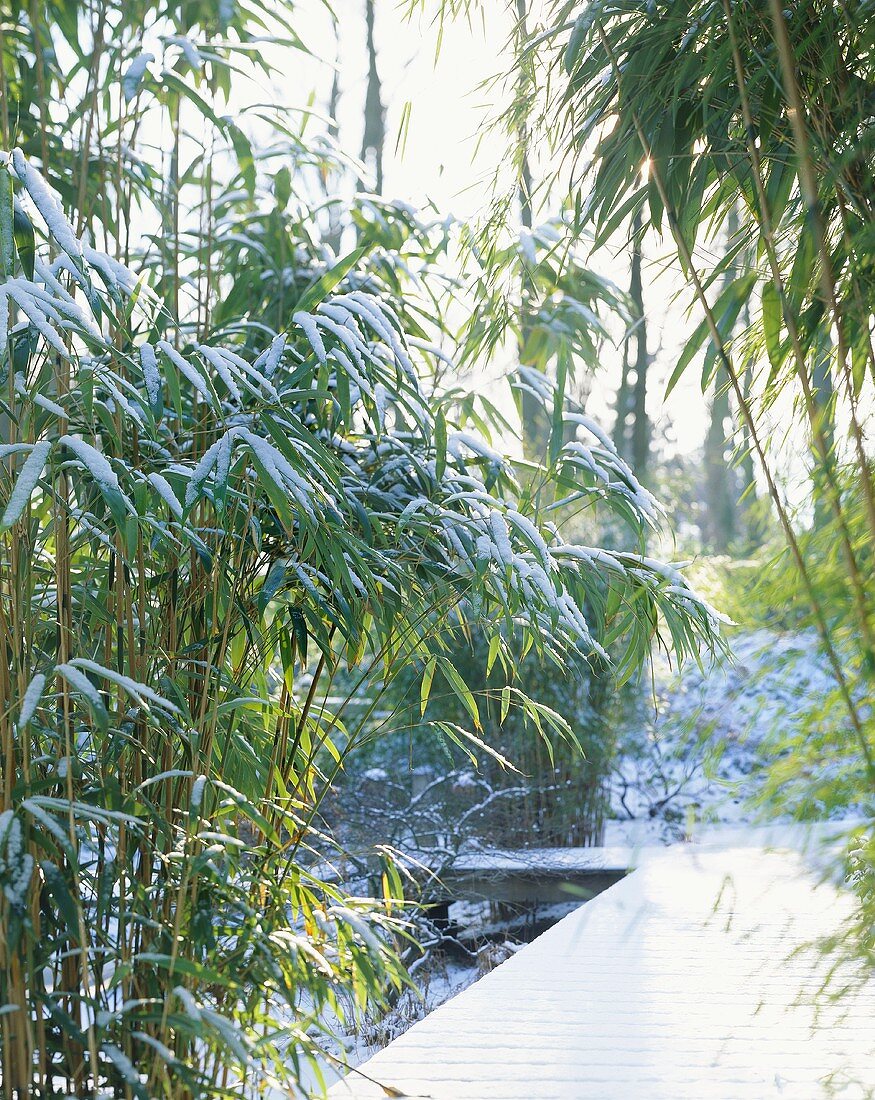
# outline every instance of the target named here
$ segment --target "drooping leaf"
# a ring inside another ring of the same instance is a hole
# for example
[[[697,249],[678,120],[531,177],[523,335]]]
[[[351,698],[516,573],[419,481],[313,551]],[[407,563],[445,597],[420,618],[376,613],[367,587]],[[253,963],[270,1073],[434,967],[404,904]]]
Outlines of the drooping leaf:
[[[47,462],[53,446],[51,441],[45,440],[33,445],[19,473],[5,508],[0,524],[0,530],[6,530],[18,521],[29,503]]]

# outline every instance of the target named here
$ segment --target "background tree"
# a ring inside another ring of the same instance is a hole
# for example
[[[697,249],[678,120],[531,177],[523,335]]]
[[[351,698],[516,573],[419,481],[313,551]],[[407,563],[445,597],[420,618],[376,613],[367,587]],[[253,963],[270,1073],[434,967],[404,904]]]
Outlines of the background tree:
[[[383,162],[385,139],[385,108],[383,103],[381,83],[378,70],[375,37],[375,0],[365,0],[366,46],[367,51],[368,69],[364,113],[364,125],[361,155],[362,162],[373,170],[375,191],[378,195],[383,193]]]
[[[644,300],[642,274],[643,252],[643,225],[640,216],[636,216],[631,226],[631,269],[629,297],[633,321],[624,343],[621,375],[617,397],[617,415],[614,433],[615,442],[620,452],[632,465],[639,477],[646,478],[650,446],[651,431],[647,408],[647,383],[650,360],[647,344],[647,319]],[[631,353],[633,342],[635,349],[634,359]]]
[[[719,554],[726,554],[735,541],[738,525],[738,471],[734,463],[734,439],[736,419],[730,401],[731,384],[719,364],[714,367],[708,424],[704,450],[707,509],[707,524],[706,539],[711,550]],[[726,226],[728,250],[734,249],[738,243],[739,219],[735,210],[729,210]],[[724,276],[724,286],[730,286],[738,276],[741,264],[734,263],[728,267]]]

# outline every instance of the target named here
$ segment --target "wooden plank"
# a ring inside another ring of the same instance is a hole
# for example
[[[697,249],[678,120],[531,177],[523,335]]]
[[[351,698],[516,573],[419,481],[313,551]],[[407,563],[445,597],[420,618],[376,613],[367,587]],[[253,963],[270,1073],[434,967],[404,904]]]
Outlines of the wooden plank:
[[[569,916],[473,986],[425,1018],[360,1067],[377,1085],[354,1073],[332,1088],[331,1097],[361,1100],[399,1095],[437,1100],[644,1100],[769,1100],[815,1100],[820,1096],[862,1097],[875,1087],[875,985],[870,975],[838,1004],[819,997],[831,960],[803,947],[820,937],[835,934],[852,912],[852,896],[820,880],[800,853],[752,848],[710,851],[682,845],[648,857],[637,871]]]

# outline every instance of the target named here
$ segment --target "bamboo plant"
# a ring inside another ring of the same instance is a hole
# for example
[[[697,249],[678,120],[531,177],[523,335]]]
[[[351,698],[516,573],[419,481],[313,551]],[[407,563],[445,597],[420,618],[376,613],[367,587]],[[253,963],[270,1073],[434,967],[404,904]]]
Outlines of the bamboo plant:
[[[277,27],[266,7],[184,5],[176,20],[153,4],[14,6],[3,18],[2,120],[9,147],[0,164],[0,878],[0,1084],[5,1096],[229,1097],[319,1091],[329,1032],[406,980],[396,954],[406,930],[397,874],[387,865],[379,897],[351,897],[321,871],[333,845],[320,831],[320,806],[361,740],[374,734],[368,713],[402,670],[421,666],[424,706],[437,673],[468,715],[451,733],[477,757],[495,752],[483,735],[479,698],[449,661],[435,659],[436,639],[460,627],[480,629],[512,681],[516,650],[603,657],[621,639],[623,668],[640,661],[658,631],[683,655],[714,639],[717,618],[675,571],[643,555],[640,537],[659,512],[597,425],[574,413],[572,441],[554,396],[544,396],[563,433],[534,481],[556,488],[534,496],[502,455],[464,422],[474,405],[435,387],[442,353],[429,342],[432,249],[404,210],[360,199],[348,227],[359,243],[341,258],[321,241],[319,179],[325,148],[274,112],[266,154],[218,106],[258,34],[268,23],[279,44],[299,48],[290,24]],[[566,543],[549,521],[557,491],[600,502],[626,525],[629,546],[613,552]],[[567,729],[509,683],[500,705]],[[366,709],[328,702],[340,670]],[[405,249],[423,259],[414,279]]]

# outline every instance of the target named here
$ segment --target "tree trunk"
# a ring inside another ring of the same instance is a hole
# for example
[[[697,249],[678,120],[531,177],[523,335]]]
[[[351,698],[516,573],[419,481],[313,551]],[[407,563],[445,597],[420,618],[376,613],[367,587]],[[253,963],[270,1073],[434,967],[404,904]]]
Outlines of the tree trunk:
[[[727,553],[736,535],[736,498],[732,462],[729,446],[732,434],[732,422],[729,393],[724,380],[718,376],[714,396],[711,404],[710,417],[705,446],[705,467],[707,506],[707,539],[710,549],[717,553]]]
[[[753,448],[749,428],[742,416],[737,421],[737,429],[739,433],[741,452],[739,460],[739,467],[741,474],[740,490],[744,498],[740,502],[741,516],[744,526],[744,538],[746,550],[752,550],[762,543],[762,526],[757,505],[757,495]],[[749,363],[744,370],[742,384],[745,401],[750,402],[751,386],[751,367]],[[743,319],[748,315],[746,309],[743,314]],[[746,318],[742,323],[748,325]]]
[[[649,460],[651,433],[646,405],[647,389],[647,376],[650,360],[647,344],[647,326],[644,306],[642,269],[643,259],[642,239],[643,233],[642,215],[638,212],[633,220],[631,234],[632,253],[631,258],[630,295],[633,312],[633,324],[624,345],[622,374],[618,393],[614,440],[620,454],[630,462],[639,478],[645,475]],[[635,355],[633,360],[632,349],[633,339]]]
[[[743,546],[746,551],[752,551],[762,544],[764,534],[762,510],[757,506],[757,493],[753,446],[748,425],[737,409],[734,418],[735,435],[739,442],[740,455],[737,463],[740,475],[738,487],[738,534],[743,540]],[[750,403],[752,383],[752,364],[748,359],[743,366],[741,384],[745,402]],[[747,330],[750,324],[750,308],[746,302],[740,313],[741,330]]]
[[[631,456],[633,468],[639,478],[645,476],[649,458],[650,442],[650,427],[646,408],[647,376],[649,361],[647,345],[647,330],[643,294],[642,269],[643,254],[642,245],[643,226],[640,212],[633,222],[633,245],[630,292],[636,319],[635,337],[636,341],[635,375],[632,387],[632,421]]]
[[[709,423],[706,437],[704,460],[706,501],[704,531],[706,543],[714,553],[727,553],[736,536],[738,523],[736,478],[732,454],[734,427],[727,377],[719,365],[714,375],[714,395],[711,402]],[[739,231],[739,216],[734,206],[727,215],[727,247],[731,247]],[[734,263],[727,267],[723,280],[724,287],[728,285],[737,277],[737,269]]]
[[[339,128],[337,119],[341,94],[339,75],[339,39],[338,37],[335,59],[335,66],[328,104],[328,113],[329,121],[327,129],[330,137],[336,141],[339,137]],[[339,203],[331,203],[328,207],[327,215],[329,224],[325,236],[325,240],[335,255],[339,255],[342,243],[343,221]],[[332,177],[335,173],[329,172],[324,182],[328,194],[332,193]],[[335,36],[339,33],[335,24]]]
[[[628,445],[629,387],[628,379],[630,366],[631,336],[627,336],[623,343],[621,377],[616,400],[616,415],[613,433],[614,444],[619,454],[628,461],[630,457]]]
[[[541,402],[531,394],[523,390],[521,394],[521,420],[523,452],[526,458],[536,461],[544,461],[547,455],[550,425],[548,417]],[[517,130],[521,158],[518,191],[521,227],[525,233],[533,228],[532,177],[528,149],[528,130],[525,119],[521,117]],[[535,289],[524,263],[521,277],[520,294],[521,303],[520,336],[518,343],[518,357],[521,366],[525,366],[525,349],[531,327],[531,315],[534,308]],[[518,33],[523,41],[526,33],[527,0],[516,0],[516,9],[518,21]]]
[[[364,129],[361,156],[363,163],[374,171],[375,193],[382,194],[383,189],[383,157],[385,141],[385,110],[382,102],[381,83],[377,65],[374,28],[375,10],[375,0],[365,0],[368,64],[368,76],[365,106]]]

